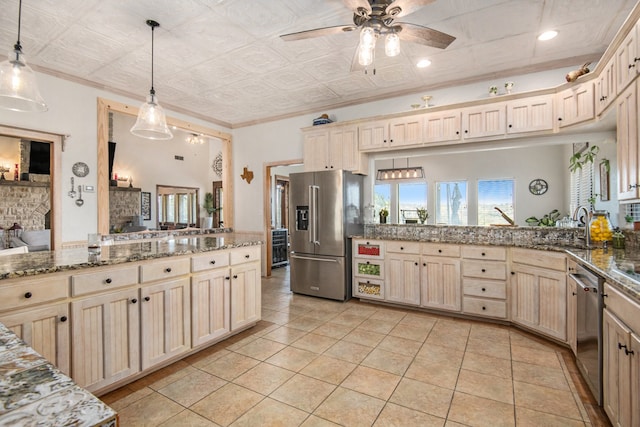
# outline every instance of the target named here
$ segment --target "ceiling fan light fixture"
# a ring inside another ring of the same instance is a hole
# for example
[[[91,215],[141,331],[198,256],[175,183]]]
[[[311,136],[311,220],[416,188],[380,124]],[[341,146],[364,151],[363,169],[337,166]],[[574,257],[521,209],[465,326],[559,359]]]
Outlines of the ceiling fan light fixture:
[[[21,18],[21,9],[22,1],[19,2],[18,25],[18,35],[16,43],[13,50],[9,52],[8,59],[0,64],[0,108],[21,112],[42,112],[47,111],[47,106],[40,94],[38,88],[35,74],[31,68],[27,65],[26,59],[22,51],[20,40]]]
[[[375,45],[370,47],[366,47],[360,44],[358,52],[358,61],[361,66],[368,66],[372,64],[374,59],[375,51]]]
[[[140,108],[136,122],[130,130],[132,134],[143,138],[155,140],[167,140],[173,138],[173,135],[169,129],[166,122],[166,117],[163,108],[158,104],[153,83],[154,36],[154,29],[160,25],[160,24],[152,20],[146,20],[147,25],[151,27],[152,33],[151,89],[146,101]]]
[[[376,41],[377,36],[373,28],[369,27],[365,27],[361,30],[360,37],[360,46],[373,49],[375,47]]]
[[[395,33],[389,33],[385,39],[385,54],[389,57],[393,57],[399,55],[400,51],[400,40],[399,36]]]

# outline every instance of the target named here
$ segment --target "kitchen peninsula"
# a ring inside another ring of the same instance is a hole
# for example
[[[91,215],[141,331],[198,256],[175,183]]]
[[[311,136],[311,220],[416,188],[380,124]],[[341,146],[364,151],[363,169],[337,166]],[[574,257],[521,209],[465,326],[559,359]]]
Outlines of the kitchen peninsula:
[[[80,386],[95,394],[101,394],[129,382],[252,326],[261,318],[260,241],[251,236],[232,233],[202,235],[170,236],[102,246],[100,254],[90,253],[86,247],[0,257],[0,321]]]

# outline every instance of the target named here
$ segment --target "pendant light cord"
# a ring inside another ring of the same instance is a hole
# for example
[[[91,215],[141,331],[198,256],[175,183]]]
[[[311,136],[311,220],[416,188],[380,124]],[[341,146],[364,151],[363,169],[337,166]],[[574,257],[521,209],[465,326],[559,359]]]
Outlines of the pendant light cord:
[[[151,91],[150,91],[152,95],[155,95],[154,84],[154,35],[155,25],[151,24],[152,34],[152,49],[151,78]]]
[[[14,50],[16,54],[16,61],[19,61],[19,56],[22,52],[21,43],[20,44],[21,23],[21,18],[22,0],[20,0],[19,3],[19,11],[18,24],[17,41],[15,45],[14,46]]]

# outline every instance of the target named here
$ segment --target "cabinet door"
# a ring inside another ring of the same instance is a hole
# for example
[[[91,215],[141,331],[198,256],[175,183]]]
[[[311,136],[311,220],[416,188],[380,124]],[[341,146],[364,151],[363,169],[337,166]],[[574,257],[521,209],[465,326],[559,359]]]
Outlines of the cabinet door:
[[[425,123],[424,142],[428,143],[454,141],[460,141],[461,137],[461,112],[458,110],[433,113],[428,113],[425,117],[424,121]]]
[[[328,167],[329,161],[328,155],[329,149],[329,132],[325,130],[326,131],[312,131],[304,134],[303,157],[305,171],[316,171],[323,170]]]
[[[391,147],[414,146],[420,146],[423,142],[422,138],[423,128],[423,115],[413,116],[393,119],[389,121],[389,144]]]
[[[566,282],[566,273],[521,265],[514,265],[512,271],[512,321],[531,327],[536,330],[566,342],[566,313],[567,309]]]
[[[462,112],[462,135],[463,139],[471,139],[505,135],[506,131],[506,108],[504,103],[489,105],[464,109]]]
[[[532,97],[511,101],[507,103],[507,134],[513,134],[541,131],[553,130],[554,125],[553,114],[553,95],[545,95],[543,96]]]
[[[364,123],[358,126],[359,149],[364,151],[381,149],[388,147],[388,121],[373,121],[375,122]]]
[[[385,299],[389,301],[415,305],[420,305],[420,279],[419,256],[410,256],[392,253],[387,253],[385,264]]]
[[[563,91],[558,94],[558,124],[560,128],[593,119],[595,114],[594,103],[594,91],[592,82],[585,82],[585,83],[573,86]]]
[[[69,318],[69,306],[67,302],[54,305],[0,316],[0,322],[9,328],[20,338],[64,373],[70,375]]]
[[[631,372],[630,376],[631,384],[631,391],[629,397],[631,404],[631,418],[630,425],[634,425],[636,426],[640,425],[640,337],[632,333],[630,339],[631,351],[634,353],[628,354],[631,365]]]
[[[625,351],[630,345],[630,332],[624,324],[605,308],[603,316],[603,396],[605,411],[614,426],[631,426],[631,378],[629,357]]]
[[[329,138],[329,169],[342,169],[352,171],[358,171],[360,167],[360,154],[358,149],[357,126],[347,126],[339,129],[331,130]]]
[[[230,290],[229,269],[221,268],[205,273],[192,276],[191,280],[192,338],[192,344],[195,347],[216,340],[230,333]]]
[[[615,56],[608,61],[603,70],[596,80],[596,114],[599,115],[613,102],[617,94],[616,88],[617,84],[616,65],[616,60]]]
[[[140,338],[139,331],[140,325],[138,287],[129,290],[94,296],[72,302],[71,309],[73,322],[72,377],[76,383],[90,391],[98,390],[119,380],[135,374],[140,370]]]
[[[461,311],[461,277],[460,260],[441,257],[422,257],[421,276],[421,305],[445,310],[456,311]]]
[[[623,41],[616,51],[615,56],[617,63],[617,83],[618,91],[624,90],[629,83],[633,80],[637,73],[640,66],[637,62],[637,24],[629,33]]]
[[[261,294],[260,263],[247,263],[232,267],[231,272],[231,329],[232,331],[242,328],[258,321],[261,317]]]
[[[636,89],[636,85],[634,82],[630,87],[617,98],[617,135],[618,185],[618,200],[631,200],[640,197],[640,189],[637,185],[640,184],[640,158],[638,138],[638,129],[637,122],[639,115],[636,103],[637,99]]]
[[[577,317],[577,285],[575,281],[569,277],[567,281],[567,341],[574,354],[574,356],[577,355],[577,336],[578,332]]]
[[[187,351],[191,348],[190,312],[190,287],[188,278],[182,278],[141,288],[141,326],[142,340],[141,344],[142,360],[142,370],[146,369],[174,356]]]

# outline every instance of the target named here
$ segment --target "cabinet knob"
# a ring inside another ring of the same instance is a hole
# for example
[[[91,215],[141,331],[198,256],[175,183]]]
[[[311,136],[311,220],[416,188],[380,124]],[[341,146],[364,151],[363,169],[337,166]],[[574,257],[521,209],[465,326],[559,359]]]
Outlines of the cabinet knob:
[[[138,302],[136,298],[132,299],[131,302],[132,304],[136,304]]]
[[[625,349],[625,354],[628,355],[634,355],[634,351],[633,350],[629,350]]]
[[[572,292],[572,295],[575,296],[578,294],[576,292]]]
[[[508,127],[511,128],[512,128],[512,124],[509,124]]]
[[[461,133],[458,131],[456,131],[456,135],[459,135]]]
[[[442,253],[442,250],[440,249],[438,249],[438,253]]]
[[[628,69],[634,68],[635,66],[635,62],[634,64],[630,64],[628,65]]]
[[[426,263],[421,264],[426,267]]]
[[[486,271],[487,270],[483,268],[482,270],[481,268],[481,272],[485,273]]]
[[[485,306],[482,306],[482,309],[483,311],[487,309],[486,308]]]
[[[166,274],[167,273],[169,273],[173,270],[169,267],[165,269]]]
[[[482,287],[484,288],[481,288],[481,291],[484,292],[486,291],[486,288]]]
[[[328,166],[325,166],[325,169],[328,169]]]
[[[229,276],[225,276],[225,280],[230,280],[230,277]]]
[[[216,261],[215,260],[211,260],[210,263],[211,265],[215,265]]]
[[[483,252],[482,251],[481,256],[486,256],[485,252]]]
[[[66,322],[68,320],[67,316],[61,316],[60,318],[60,322]]]
[[[150,297],[149,296],[145,296],[147,297],[144,297],[144,301],[148,301],[146,302],[150,301]]]
[[[107,278],[106,280],[105,278],[105,282],[106,284],[110,284],[112,283],[112,279],[111,278]]]
[[[417,262],[415,262],[415,264],[417,267],[419,263]]]
[[[400,250],[404,250],[404,247],[400,247]]]
[[[623,349],[623,347],[626,351],[627,347],[628,346],[621,344],[623,343],[618,342],[618,349]]]
[[[32,297],[32,293],[30,292],[26,292],[24,295],[25,298],[28,299]]]
[[[559,116],[558,121],[562,121],[562,118],[560,117]]]
[[[371,263],[368,261],[366,261],[366,264],[368,265]]]
[[[246,257],[244,258],[249,259],[250,257],[250,255],[248,254],[244,256]]]
[[[515,271],[514,273],[512,270],[511,275],[515,275]]]
[[[467,134],[468,132],[468,130],[465,130],[464,133]]]
[[[636,62],[640,61],[640,57],[635,57],[634,60],[634,62]]]
[[[233,278],[236,279],[238,278],[238,275],[233,275]]]

